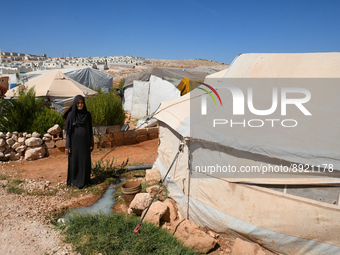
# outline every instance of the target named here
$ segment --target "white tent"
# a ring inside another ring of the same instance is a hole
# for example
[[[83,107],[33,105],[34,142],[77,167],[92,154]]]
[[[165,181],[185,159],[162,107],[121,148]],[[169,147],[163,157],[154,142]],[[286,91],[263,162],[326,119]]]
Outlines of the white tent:
[[[172,163],[181,142],[185,144],[166,181],[171,197],[175,199],[182,214],[199,225],[223,233],[234,232],[254,241],[279,254],[340,254],[340,148],[339,144],[340,138],[339,101],[340,53],[310,53],[306,54],[245,54],[238,56],[227,70],[206,77],[205,83],[215,88],[221,97],[221,105],[215,104],[208,96],[207,103],[208,115],[202,114],[202,107],[206,93],[199,89],[194,90],[180,98],[162,103],[154,116],[160,123],[158,156],[153,168],[158,169],[163,177]],[[253,103],[260,109],[267,109],[272,103],[269,90],[302,87],[310,91],[312,98],[305,104],[312,116],[304,116],[298,108],[287,108],[287,117],[274,113],[272,119],[283,118],[296,119],[299,123],[297,127],[291,128],[266,126],[253,128],[243,123],[240,118],[254,117],[254,114],[246,112],[244,116],[233,116],[235,105],[229,90],[233,85],[245,94],[248,88],[254,86]],[[288,169],[289,172],[253,175],[242,175],[239,170],[251,168],[265,170],[264,166],[279,169]],[[210,121],[224,118],[231,122],[230,118],[235,118],[239,126],[235,128],[225,125],[215,129]],[[297,170],[294,164],[302,165],[303,172]],[[321,169],[328,171],[317,171],[321,164],[328,164]],[[237,172],[227,171],[228,167],[235,168]],[[226,170],[223,174],[218,174],[219,169]],[[228,86],[227,94],[222,92]],[[313,173],[310,166],[315,166]],[[210,89],[212,95],[216,96]]]
[[[151,74],[149,82],[133,80],[133,86],[127,87],[124,91],[124,97],[123,104],[124,110],[130,111],[133,118],[140,118],[151,114],[156,111],[162,101],[171,100],[180,97],[180,91],[171,83]]]
[[[60,71],[53,72],[49,72],[30,80],[25,85],[21,85],[7,91],[5,95],[7,97],[14,97],[18,95],[19,91],[27,91],[32,88],[34,88],[36,97],[49,97],[52,103],[52,107],[55,107],[58,112],[63,113],[70,107],[72,106],[73,98],[77,95],[82,95],[85,97],[89,97],[97,95],[97,92],[92,90],[73,80],[69,78]]]

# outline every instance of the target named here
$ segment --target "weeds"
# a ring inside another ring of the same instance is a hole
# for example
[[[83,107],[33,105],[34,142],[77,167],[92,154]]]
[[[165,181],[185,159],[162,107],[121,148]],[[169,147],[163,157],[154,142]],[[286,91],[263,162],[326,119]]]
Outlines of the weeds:
[[[25,182],[19,179],[15,179],[15,180],[10,181],[8,185],[7,186],[7,191],[10,193],[16,194],[20,194],[25,193],[25,190],[20,188],[19,189],[19,184],[23,183]]]
[[[71,243],[76,247],[75,251],[84,254],[122,254],[129,242],[134,229],[139,222],[139,217],[133,216],[127,216],[120,214],[113,214],[109,215],[101,214],[94,215],[88,214],[75,214],[69,218],[69,222],[58,226],[62,231],[64,238],[64,242]],[[142,228],[131,243],[126,254],[198,254],[198,253],[183,245],[172,235],[165,230],[149,223],[144,223]]]
[[[104,163],[101,159],[94,164],[92,164],[92,174],[95,176],[94,181],[104,181],[109,178],[114,179],[118,178],[119,177],[127,171],[126,167],[128,163],[129,159],[127,157],[127,160],[122,162],[123,163],[119,165],[118,166],[116,161],[114,158],[110,160],[106,160]]]

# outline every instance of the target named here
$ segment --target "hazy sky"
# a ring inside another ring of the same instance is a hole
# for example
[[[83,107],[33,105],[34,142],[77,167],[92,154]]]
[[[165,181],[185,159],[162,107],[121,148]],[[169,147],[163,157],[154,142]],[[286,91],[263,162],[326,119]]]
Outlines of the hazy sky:
[[[0,50],[40,55],[45,53],[51,57],[73,56],[82,57],[92,56],[129,55],[162,59],[184,59],[203,58],[230,64],[239,53],[275,52],[340,52],[340,1],[336,0],[303,1],[297,0],[247,0],[223,0],[213,1],[180,0],[165,1],[161,0],[117,1],[88,0],[76,1],[72,0],[51,1],[19,0],[17,1],[2,1],[0,6],[1,14]]]

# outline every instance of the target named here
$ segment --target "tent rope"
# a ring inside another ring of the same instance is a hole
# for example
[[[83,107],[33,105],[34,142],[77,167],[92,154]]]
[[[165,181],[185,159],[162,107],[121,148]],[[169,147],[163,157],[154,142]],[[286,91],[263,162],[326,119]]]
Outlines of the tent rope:
[[[159,192],[165,181],[165,180],[173,165],[177,159],[181,151],[182,152],[184,147],[184,143],[182,140],[179,146],[178,151],[173,160],[170,166],[161,183],[157,191],[153,197],[150,203],[140,221],[133,231],[132,236],[130,240],[123,253],[123,255],[125,254],[134,237],[136,233],[138,233],[142,226],[142,223],[152,204]]]

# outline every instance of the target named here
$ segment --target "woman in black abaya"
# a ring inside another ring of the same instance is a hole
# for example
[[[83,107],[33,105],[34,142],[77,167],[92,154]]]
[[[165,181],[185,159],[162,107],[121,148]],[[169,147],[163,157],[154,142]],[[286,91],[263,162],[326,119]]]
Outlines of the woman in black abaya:
[[[68,156],[68,168],[67,185],[72,185],[82,189],[85,186],[90,183],[91,165],[91,151],[93,150],[94,142],[92,127],[92,120],[90,112],[87,111],[85,103],[84,97],[78,94],[74,99],[72,111],[68,114],[65,126],[66,136],[66,141],[65,152]]]

